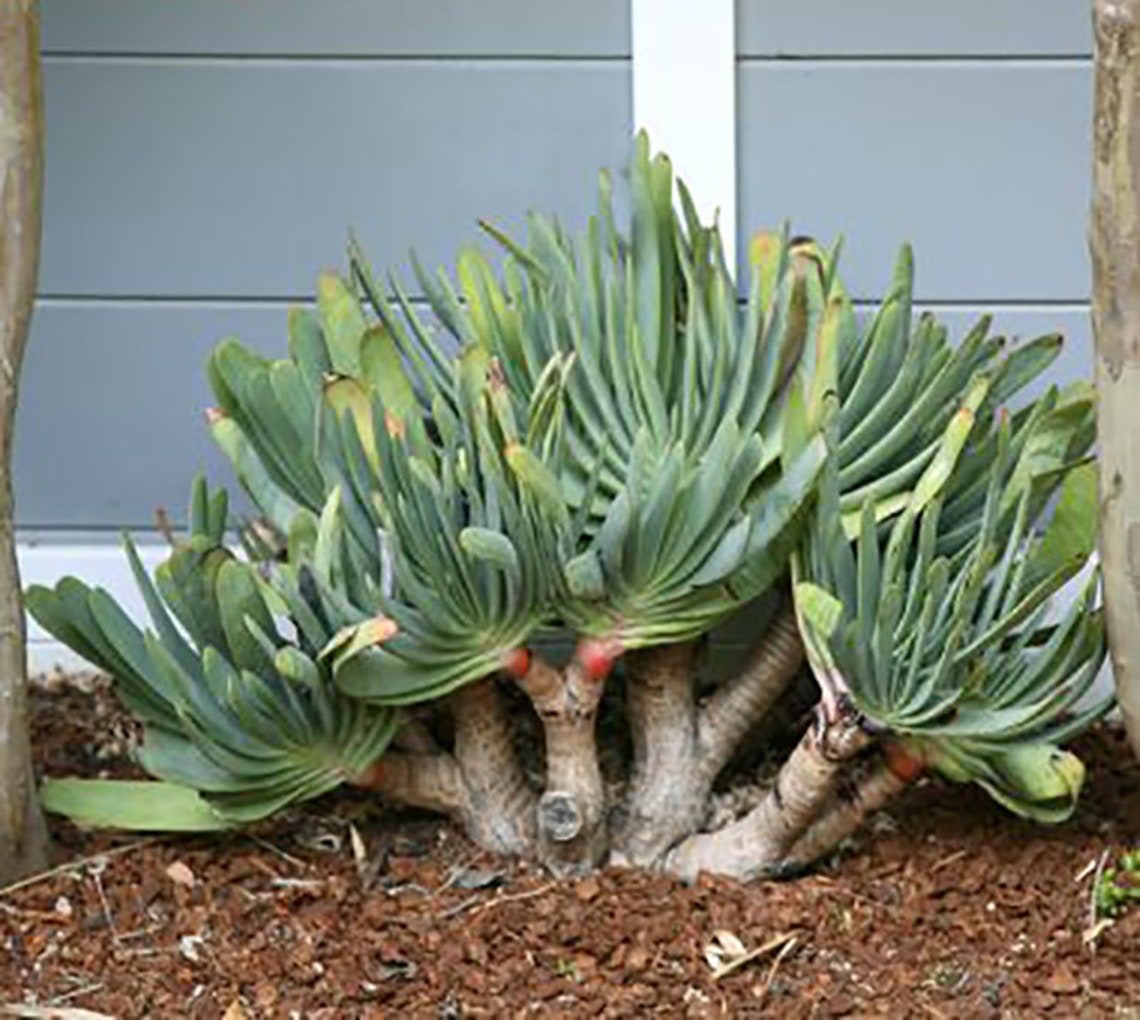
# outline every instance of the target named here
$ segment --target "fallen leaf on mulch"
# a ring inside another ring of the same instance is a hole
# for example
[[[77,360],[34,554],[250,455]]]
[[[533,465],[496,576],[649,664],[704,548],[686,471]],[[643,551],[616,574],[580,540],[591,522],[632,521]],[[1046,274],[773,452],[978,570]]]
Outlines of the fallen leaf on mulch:
[[[475,890],[496,888],[505,884],[506,876],[504,872],[500,870],[466,868],[457,874],[451,884],[456,888],[470,890]]]
[[[367,874],[368,860],[366,846],[356,826],[350,823],[349,829],[351,848],[358,875],[362,878]]]
[[[227,1009],[223,1016],[222,1020],[248,1020],[247,1014],[241,1004],[240,1000],[235,999]]]
[[[752,950],[748,950],[737,936],[727,930],[721,930],[714,933],[713,941],[705,947],[705,957],[713,971],[713,981],[727,976],[747,964],[778,950],[783,950],[796,942],[795,933],[784,933],[766,941]]]
[[[1069,968],[1063,965],[1053,971],[1044,983],[1044,987],[1047,992],[1058,995],[1074,994],[1080,990],[1080,983]]]
[[[181,861],[175,861],[166,868],[165,872],[168,878],[176,884],[188,888],[193,888],[196,881],[194,873],[186,864]]]
[[[747,950],[739,938],[731,932],[722,930],[714,933],[712,941],[706,946],[704,952],[705,958],[711,968],[715,971],[723,967],[725,963],[734,961],[746,955]]]

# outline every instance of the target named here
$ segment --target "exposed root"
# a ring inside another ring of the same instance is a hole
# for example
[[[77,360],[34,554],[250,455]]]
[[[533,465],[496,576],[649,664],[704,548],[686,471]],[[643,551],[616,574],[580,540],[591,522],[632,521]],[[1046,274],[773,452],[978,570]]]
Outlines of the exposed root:
[[[702,870],[750,881],[779,864],[793,845],[815,820],[831,793],[840,770],[871,740],[851,706],[844,705],[841,713],[829,722],[821,710],[817,715],[816,724],[808,730],[780,770],[768,794],[757,807],[743,817],[716,832],[699,834],[689,837],[666,856],[663,868],[687,881],[693,881]]]
[[[633,744],[632,777],[622,805],[614,811],[613,857],[614,863],[644,866],[652,865],[677,841],[700,826],[708,809],[708,797],[713,777],[701,766],[693,685],[693,643],[660,646],[629,653],[626,657],[626,706]]]
[[[537,805],[538,852],[543,861],[556,875],[589,871],[602,862],[608,848],[606,821],[606,792],[599,764],[596,736],[596,716],[605,682],[590,675],[576,658],[561,672],[536,656],[519,684],[530,699],[543,724],[545,738],[546,788]]]

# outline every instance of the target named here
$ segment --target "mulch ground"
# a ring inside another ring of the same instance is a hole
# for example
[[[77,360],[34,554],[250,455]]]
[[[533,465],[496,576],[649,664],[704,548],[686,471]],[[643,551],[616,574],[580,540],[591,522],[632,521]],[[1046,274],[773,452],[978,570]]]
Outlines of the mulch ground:
[[[1079,748],[1090,765],[1090,781],[1077,817],[1063,827],[1040,829],[1007,816],[974,790],[932,784],[917,788],[840,858],[815,875],[790,883],[703,880],[693,888],[650,874],[614,870],[559,884],[537,871],[482,855],[445,822],[386,812],[364,796],[333,795],[251,834],[215,838],[141,839],[82,833],[61,822],[53,826],[60,868],[21,887],[0,892],[0,1006],[73,1008],[121,1018],[631,1017],[1140,1017],[1140,906],[1088,941],[1093,869],[1104,853],[1133,845],[1140,835],[1140,769],[1131,763],[1120,733],[1104,728]],[[48,774],[127,775],[130,728],[103,686],[55,680],[34,692],[34,733],[41,769]],[[743,949],[753,954],[725,975],[713,972],[720,946],[722,963]]]

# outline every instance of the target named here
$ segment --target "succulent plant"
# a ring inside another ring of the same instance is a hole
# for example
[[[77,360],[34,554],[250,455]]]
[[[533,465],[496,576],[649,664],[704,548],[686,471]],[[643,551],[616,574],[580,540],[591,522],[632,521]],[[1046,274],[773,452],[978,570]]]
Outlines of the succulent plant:
[[[1088,488],[1092,407],[1086,390],[1052,391],[1010,414],[1003,407],[1055,357],[1060,338],[1046,337],[1007,353],[984,320],[956,347],[933,316],[912,313],[913,259],[904,247],[883,305],[862,322],[838,274],[838,254],[785,232],[756,237],[747,298],[739,298],[715,228],[702,224],[670,165],[639,136],[630,167],[629,233],[618,229],[609,175],[601,176],[599,211],[577,238],[552,219],[532,214],[523,241],[484,224],[503,263],[467,247],[452,277],[413,266],[427,313],[393,276],[378,280],[354,240],[346,279],[322,275],[315,309],[290,313],[288,357],[269,361],[228,339],[211,355],[212,431],[274,539],[244,528],[245,560],[224,549],[225,499],[196,486],[189,535],[151,580],[134,563],[153,621],[144,636],[105,595],[72,580],[30,593],[29,607],[44,626],[117,678],[125,702],[148,726],[141,762],[172,787],[169,827],[249,821],[346,781],[456,815],[484,846],[536,856],[556,871],[584,870],[606,859],[747,877],[818,857],[923,768],[980,783],[1010,808],[1050,821],[1070,812],[1082,772],[1060,745],[1107,707],[1081,701],[1103,657],[1103,625],[1093,605],[1095,576],[1057,622],[1047,618],[1051,599],[1088,559],[1096,519]],[[821,706],[764,800],[719,832],[702,832],[716,779],[799,673],[805,645]],[[755,647],[738,671],[706,690],[695,682],[698,641],[734,613],[755,621]],[[631,747],[620,784],[603,781],[600,756],[620,754],[596,719],[614,668],[620,665]],[[544,734],[544,780],[536,787],[516,757],[504,681],[523,691]],[[137,826],[141,812],[106,800],[104,788],[48,784],[49,806]],[[554,667],[537,649],[560,633],[577,642],[565,665]]]

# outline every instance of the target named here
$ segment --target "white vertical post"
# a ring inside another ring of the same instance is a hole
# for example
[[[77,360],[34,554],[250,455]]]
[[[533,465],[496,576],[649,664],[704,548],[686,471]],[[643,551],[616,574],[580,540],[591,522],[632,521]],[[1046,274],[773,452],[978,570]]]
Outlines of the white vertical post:
[[[736,225],[735,0],[631,0],[632,26],[633,112],[635,129],[647,129],[653,149],[669,153],[677,173],[687,184],[704,219],[718,212],[728,265],[735,271]]]

